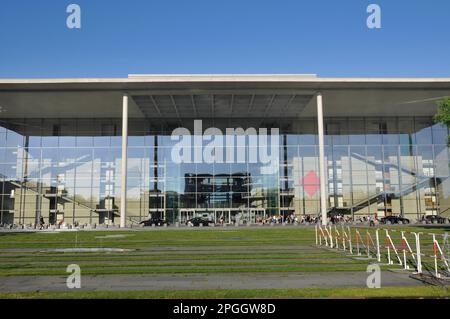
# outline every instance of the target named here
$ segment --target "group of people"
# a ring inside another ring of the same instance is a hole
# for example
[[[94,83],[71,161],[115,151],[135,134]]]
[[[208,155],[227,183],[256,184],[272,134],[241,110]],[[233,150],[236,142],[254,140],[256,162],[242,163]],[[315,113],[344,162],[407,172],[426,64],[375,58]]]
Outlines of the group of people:
[[[339,214],[335,214],[337,215],[331,215],[333,216],[327,218],[328,222],[332,224],[351,223],[354,221],[352,217],[347,215]],[[374,216],[362,216],[358,217],[355,221],[358,223],[362,223],[367,224],[370,226],[375,226],[379,224],[380,222],[376,213]],[[322,221],[321,216],[319,219],[320,223]]]
[[[311,215],[302,215],[299,222],[301,224],[305,224],[309,223],[309,224],[313,223],[317,223],[319,219],[317,216],[312,217]]]
[[[283,223],[283,221],[284,217],[281,215],[274,215],[266,218],[263,218],[259,216],[256,218],[256,222],[264,225],[265,224],[275,223],[276,224],[281,223],[279,224]]]
[[[309,224],[313,224],[320,223],[323,217],[315,215],[304,215],[298,216],[291,214],[285,218],[286,223]],[[327,222],[333,224],[344,224],[351,223],[354,221],[352,217],[348,215],[340,214],[335,214],[327,217]],[[379,224],[379,220],[377,214],[373,216],[370,215],[366,216],[362,216],[357,219],[356,218],[356,222],[369,224],[370,226],[374,226]],[[272,222],[276,222],[278,223],[283,222],[282,215],[274,216],[270,218]]]
[[[311,224],[320,223],[322,220],[321,216],[311,215],[303,215],[299,216],[292,213],[285,217],[282,215],[276,215],[270,216],[265,219],[261,217],[257,217],[256,222],[262,224],[268,224],[272,223],[279,224],[283,223],[292,224]],[[327,218],[328,223],[336,224],[343,223],[349,223],[353,221],[350,216],[344,216],[342,213],[337,215],[333,215]],[[365,221],[369,221],[366,219],[371,217],[364,217]],[[363,220],[360,221],[363,222]]]
[[[265,219],[261,217],[257,217],[257,223],[266,224],[272,223],[279,224],[283,223],[292,224],[311,224],[316,223],[319,221],[319,217],[316,216],[306,215],[297,216],[293,213],[290,214],[286,216],[286,217],[280,214],[281,215],[276,215],[270,216]]]
[[[338,215],[334,215],[329,218],[329,221],[333,224],[348,223],[352,222],[352,220],[351,216],[345,216],[342,214],[336,214]]]

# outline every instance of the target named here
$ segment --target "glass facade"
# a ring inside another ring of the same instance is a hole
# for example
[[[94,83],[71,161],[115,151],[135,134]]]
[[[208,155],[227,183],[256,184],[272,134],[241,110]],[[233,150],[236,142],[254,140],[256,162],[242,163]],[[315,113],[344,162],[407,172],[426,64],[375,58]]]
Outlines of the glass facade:
[[[216,221],[223,216],[226,222],[241,221],[251,222],[271,215],[306,214],[319,215],[319,173],[316,118],[268,119],[204,119],[203,128],[215,126],[225,132],[225,127],[263,127],[280,129],[278,168],[267,175],[262,173],[262,165],[248,161],[228,163],[175,163],[172,159],[172,150],[175,143],[171,138],[172,130],[181,125],[187,127],[192,126],[194,119],[169,119],[158,121],[130,118],[129,123],[127,202],[127,223],[136,222],[156,215],[182,222],[193,216],[207,216]],[[0,224],[36,224],[41,216],[48,224],[119,224],[121,176],[121,119],[21,119],[2,119],[0,130]],[[403,215],[414,220],[426,214],[448,214],[450,207],[449,152],[447,145],[448,128],[433,123],[431,117],[351,117],[325,119],[328,207],[348,215]],[[233,146],[234,154],[252,154],[258,151],[249,146]]]

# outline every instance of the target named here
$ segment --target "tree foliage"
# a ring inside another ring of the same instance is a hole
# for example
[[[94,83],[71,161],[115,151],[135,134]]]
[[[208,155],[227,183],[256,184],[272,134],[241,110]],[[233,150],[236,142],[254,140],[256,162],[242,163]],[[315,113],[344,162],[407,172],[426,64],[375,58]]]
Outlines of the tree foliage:
[[[446,98],[438,102],[438,109],[437,113],[434,117],[435,122],[443,124],[450,128],[450,98]],[[450,135],[448,139],[449,147],[450,145]]]
[[[450,127],[450,97],[445,99],[438,102],[438,111],[434,118],[436,122],[441,123],[447,125],[447,127]]]

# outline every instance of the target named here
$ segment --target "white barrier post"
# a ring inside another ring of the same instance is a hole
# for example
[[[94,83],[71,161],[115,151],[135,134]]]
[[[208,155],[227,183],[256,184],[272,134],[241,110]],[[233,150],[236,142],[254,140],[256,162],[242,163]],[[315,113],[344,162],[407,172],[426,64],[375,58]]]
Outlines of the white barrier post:
[[[404,235],[404,231],[401,231],[402,245],[403,255],[404,265],[404,269],[407,270],[409,269],[409,266],[407,265],[406,250],[406,239]]]
[[[346,226],[348,227],[348,231],[349,237],[348,235],[349,241],[349,246],[350,254],[353,254],[352,240],[352,236],[350,226]]]
[[[391,237],[390,236],[388,232],[388,230],[386,230],[386,236],[388,247],[388,256],[390,261],[390,246],[392,246],[392,250],[393,250],[398,260],[399,264],[400,265],[404,264],[403,263],[398,253],[397,249],[396,249]],[[393,262],[389,262],[392,264],[393,264]]]
[[[336,225],[334,226],[335,230],[335,239],[336,245],[335,243],[336,249],[340,250],[339,249],[339,240],[340,234],[337,229]]]
[[[433,248],[434,256],[435,272],[435,276],[438,278],[440,278],[440,275],[438,271],[437,254],[437,245],[436,241],[435,234],[432,234],[433,238]]]
[[[339,249],[339,240],[340,242],[341,235],[336,226],[335,227],[335,233],[337,234],[336,239],[336,248]]]
[[[416,241],[416,253],[417,259],[416,257],[417,267],[417,273],[420,274],[422,273],[421,253],[420,246],[420,233],[413,233],[415,237]]]
[[[372,257],[370,255],[370,247],[369,236],[369,232],[370,231],[366,230],[366,243],[367,247],[366,245],[367,249],[367,258],[368,258]]]
[[[446,258],[437,240],[435,241],[437,250],[440,254],[440,257],[442,260],[447,269],[447,272],[450,273],[450,267]]]
[[[330,243],[330,248],[333,248],[333,242],[332,229],[330,224],[329,227],[329,232],[328,232]]]
[[[380,262],[381,262],[380,246],[379,239],[379,229],[377,229],[376,232],[376,244],[377,248],[376,246],[377,252],[377,261]]]
[[[319,236],[319,245],[322,246],[322,238],[323,232],[321,226],[317,225],[319,226],[317,226],[319,231],[320,231]]]
[[[402,235],[402,239],[404,243],[403,243],[405,251],[408,250],[411,255],[415,263],[417,264],[417,259],[416,255],[412,249],[408,241],[406,236],[403,233]],[[405,269],[409,269],[409,265],[407,265],[407,261],[404,257]],[[412,234],[414,234],[413,232]]]
[[[325,246],[328,246],[328,233],[327,235],[326,237],[323,229],[320,225],[320,230],[323,237],[325,241]],[[325,226],[325,231],[327,234],[328,232]]]
[[[315,229],[315,237],[316,247],[318,244],[318,227],[316,224]]]
[[[346,250],[346,241],[347,235],[345,231],[344,226],[342,226],[342,242],[344,253]]]
[[[388,264],[393,264],[392,260],[391,262],[390,249],[390,244],[388,236],[388,230],[384,230],[386,231],[386,246],[387,250]]]
[[[356,228],[356,243],[357,255],[359,256],[361,255],[359,245],[359,232]]]

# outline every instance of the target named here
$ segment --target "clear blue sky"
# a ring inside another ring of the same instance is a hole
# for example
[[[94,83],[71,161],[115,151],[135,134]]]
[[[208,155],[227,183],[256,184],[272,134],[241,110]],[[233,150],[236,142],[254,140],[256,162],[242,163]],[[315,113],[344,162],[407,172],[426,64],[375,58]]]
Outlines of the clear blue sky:
[[[315,73],[322,76],[450,76],[450,0],[344,0],[274,1],[252,0],[159,0],[108,0],[1,0],[0,5],[0,78],[49,77],[124,77],[131,73]],[[66,7],[71,3],[80,4],[82,11],[82,30],[71,30],[66,27]],[[382,30],[371,30],[366,27],[366,8],[371,3],[378,3],[382,9]]]

